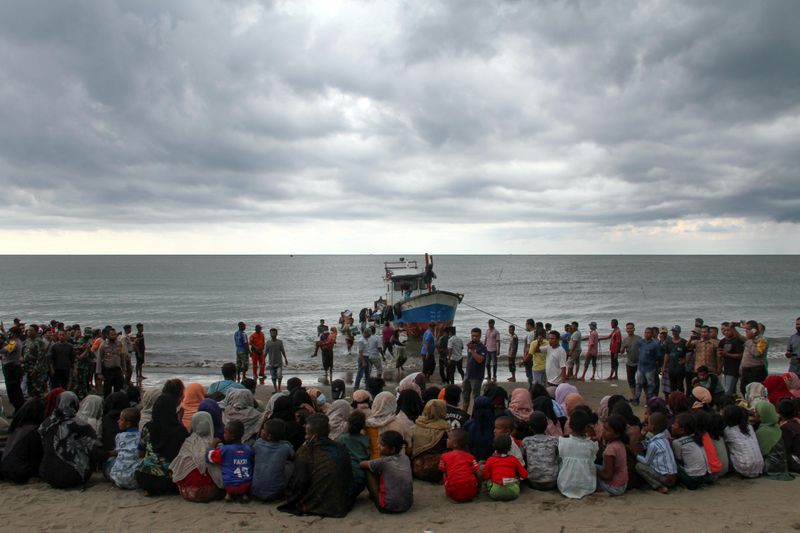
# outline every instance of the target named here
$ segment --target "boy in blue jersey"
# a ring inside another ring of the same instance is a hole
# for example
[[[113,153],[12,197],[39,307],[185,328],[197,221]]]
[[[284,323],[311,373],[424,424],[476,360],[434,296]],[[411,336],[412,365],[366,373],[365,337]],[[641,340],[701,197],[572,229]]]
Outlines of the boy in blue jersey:
[[[227,423],[224,429],[224,443],[208,451],[207,461],[221,466],[223,481],[223,486],[226,493],[225,502],[233,502],[239,495],[244,503],[249,501],[248,493],[252,484],[254,451],[251,446],[241,443],[244,432],[244,424],[240,421],[234,420]]]

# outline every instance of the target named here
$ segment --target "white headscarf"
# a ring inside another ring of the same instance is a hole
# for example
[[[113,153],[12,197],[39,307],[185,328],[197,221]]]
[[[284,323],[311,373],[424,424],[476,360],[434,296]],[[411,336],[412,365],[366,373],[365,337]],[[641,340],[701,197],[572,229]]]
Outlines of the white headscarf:
[[[348,418],[352,412],[352,408],[348,402],[340,399],[333,402],[328,410],[327,414],[329,421],[329,438],[335,440],[341,435],[346,433],[348,430]]]
[[[226,404],[223,414],[223,422],[226,424],[234,419],[242,422],[244,426],[244,431],[242,442],[246,442],[255,436],[260,429],[263,414],[254,408],[254,399],[252,393],[247,389],[230,389],[226,396]]]
[[[204,411],[200,411],[191,416],[192,432],[182,445],[178,454],[170,464],[169,468],[172,473],[173,482],[181,481],[189,475],[196,469],[202,474],[208,473],[217,487],[222,488],[223,482],[219,465],[209,464],[205,459],[211,446],[214,434],[213,420],[210,414]]]
[[[81,401],[79,409],[76,415],[77,418],[85,422],[94,429],[96,434],[100,435],[100,427],[103,414],[103,398],[96,395],[88,395]]]

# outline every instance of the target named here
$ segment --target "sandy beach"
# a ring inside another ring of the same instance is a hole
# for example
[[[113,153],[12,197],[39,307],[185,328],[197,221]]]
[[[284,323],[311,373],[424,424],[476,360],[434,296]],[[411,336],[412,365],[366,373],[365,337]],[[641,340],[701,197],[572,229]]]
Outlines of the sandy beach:
[[[294,530],[312,526],[318,531],[372,532],[382,528],[391,531],[462,531],[468,528],[478,531],[526,531],[534,528],[539,531],[650,531],[657,530],[736,531],[781,531],[800,530],[800,519],[793,510],[800,481],[783,482],[766,479],[746,480],[729,477],[695,492],[680,488],[662,496],[650,490],[635,490],[619,498],[588,497],[582,500],[570,500],[555,492],[538,492],[525,488],[517,501],[507,503],[493,502],[484,494],[474,503],[456,504],[447,499],[441,486],[418,481],[414,483],[414,505],[409,512],[399,515],[380,515],[363,492],[349,516],[341,519],[293,516],[277,511],[277,505],[252,502],[248,504],[216,502],[201,504],[188,502],[177,496],[147,498],[139,491],[125,491],[113,487],[97,473],[85,490],[56,490],[36,479],[23,486],[0,483],[5,504],[0,510],[4,530],[67,531],[123,531]],[[603,382],[578,383],[579,390],[591,406],[596,407],[603,395],[626,391],[623,382]],[[263,401],[269,397],[272,387],[259,387],[257,397]],[[525,385],[505,383],[506,388]]]

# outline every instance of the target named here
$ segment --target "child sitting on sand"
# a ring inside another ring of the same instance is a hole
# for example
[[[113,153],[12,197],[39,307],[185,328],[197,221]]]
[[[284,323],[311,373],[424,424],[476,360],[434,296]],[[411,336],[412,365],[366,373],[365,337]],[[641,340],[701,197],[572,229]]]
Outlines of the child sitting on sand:
[[[413,503],[413,485],[411,464],[407,455],[402,452],[406,444],[401,434],[395,431],[389,430],[381,434],[379,440],[380,458],[361,462],[360,467],[367,471],[367,485],[372,499],[380,512],[393,513],[399,513],[407,511]]]
[[[603,424],[603,432],[602,437],[605,443],[605,448],[603,452],[603,464],[597,466],[597,492],[607,494],[611,496],[620,496],[625,493],[628,481],[627,454],[626,446],[630,443],[626,432],[627,424],[624,418],[619,415],[611,415]]]
[[[365,475],[364,470],[360,468],[361,462],[368,460],[370,456],[370,441],[368,436],[362,433],[365,427],[366,418],[364,410],[355,410],[348,416],[348,429],[346,433],[338,437],[337,442],[345,446],[350,456],[351,464],[353,475],[353,483],[352,492],[354,497],[361,493],[365,485]]]
[[[558,443],[559,467],[557,482],[558,489],[565,497],[579,499],[595,492],[597,483],[596,468],[594,462],[599,448],[597,442],[586,437],[586,428],[593,423],[592,419],[586,411],[581,409],[575,409],[568,419],[571,430],[571,435],[567,437],[560,437]]]
[[[709,462],[703,446],[702,434],[696,431],[694,417],[689,413],[682,413],[676,418],[671,427],[672,445],[673,452],[678,466],[678,480],[688,489],[693,490],[710,481],[710,475]]]
[[[227,423],[224,429],[224,440],[225,444],[221,444],[209,451],[207,459],[209,463],[221,465],[224,489],[226,493],[225,502],[233,502],[239,495],[244,503],[250,500],[248,494],[252,483],[254,453],[252,447],[241,442],[244,432],[244,424],[240,421],[234,420]]]
[[[510,501],[518,498],[520,491],[520,479],[528,478],[528,473],[518,459],[509,453],[513,443],[510,435],[501,433],[495,436],[493,444],[495,452],[492,456],[488,458],[484,466],[483,475],[491,499],[501,501]]]
[[[291,443],[285,440],[286,427],[284,421],[279,419],[272,419],[265,422],[253,447],[254,455],[254,466],[252,484],[250,493],[253,497],[265,501],[273,501],[282,497],[291,474],[293,463],[294,452]]]
[[[521,451],[519,447],[513,439],[512,435],[515,429],[515,420],[509,416],[501,416],[496,419],[494,425],[494,436],[503,435],[507,435],[511,438],[511,442],[509,454],[517,459],[520,463],[524,463],[524,459]]]
[[[458,503],[472,501],[477,494],[480,481],[480,472],[478,464],[474,456],[468,452],[469,446],[469,433],[462,429],[453,429],[448,433],[447,444],[448,451],[441,456],[439,469],[444,472],[444,486],[446,495]]]
[[[558,438],[546,434],[548,423],[547,415],[540,411],[534,411],[530,424],[533,435],[523,439],[521,450],[526,460],[528,471],[528,482],[531,487],[538,490],[551,490],[555,488],[558,475]]]
[[[135,408],[127,408],[122,410],[118,423],[119,432],[115,437],[115,450],[108,453],[112,456],[109,460],[108,478],[117,486],[124,489],[137,489],[138,485],[135,479],[135,470],[140,460],[138,456],[138,448],[140,437],[138,427],[140,419],[140,411]]]
[[[747,411],[736,405],[730,405],[724,408],[722,415],[725,423],[724,438],[729,453],[731,469],[744,477],[749,478],[759,477],[764,471],[764,461],[760,449],[755,431],[749,423]]]
[[[677,478],[677,466],[672,449],[668,441],[667,418],[663,413],[655,412],[649,418],[643,431],[646,435],[642,443],[646,452],[645,456],[637,455],[636,472],[655,490],[662,493],[668,493],[670,488],[675,486]]]

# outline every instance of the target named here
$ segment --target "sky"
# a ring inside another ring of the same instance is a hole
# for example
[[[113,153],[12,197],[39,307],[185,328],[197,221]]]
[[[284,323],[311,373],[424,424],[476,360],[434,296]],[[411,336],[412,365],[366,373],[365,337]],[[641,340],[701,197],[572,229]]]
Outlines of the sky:
[[[332,1],[29,0],[0,2],[0,237],[3,253],[267,253],[652,254],[792,254],[800,245],[800,1],[736,0],[713,2],[676,1]]]

